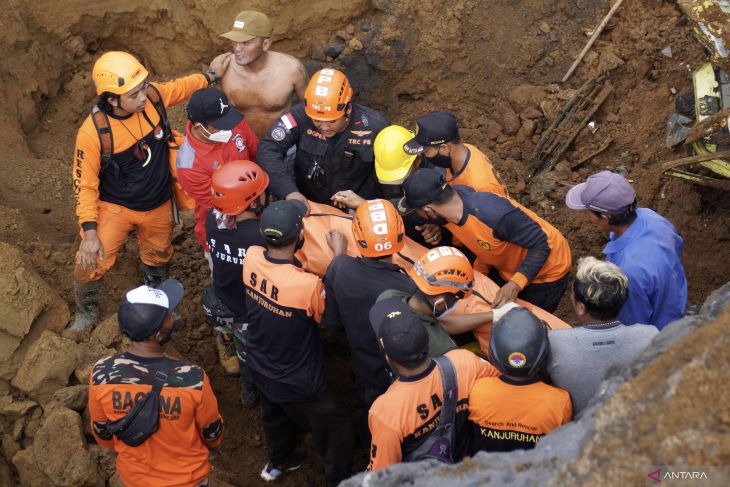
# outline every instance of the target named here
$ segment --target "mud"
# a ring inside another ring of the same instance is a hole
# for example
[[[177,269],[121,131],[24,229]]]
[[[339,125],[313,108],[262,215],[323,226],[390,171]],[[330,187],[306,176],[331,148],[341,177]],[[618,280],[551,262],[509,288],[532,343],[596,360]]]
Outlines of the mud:
[[[651,207],[671,220],[685,239],[684,261],[691,304],[700,303],[727,279],[730,268],[730,200],[725,193],[661,177],[659,163],[684,155],[664,148],[664,121],[674,108],[674,96],[691,88],[691,71],[705,61],[700,46],[690,40],[690,27],[673,2],[646,0],[626,1],[567,84],[556,86],[608,8],[609,1],[499,0],[486,1],[372,0],[295,2],[288,0],[255,0],[245,6],[267,12],[274,23],[274,48],[300,58],[310,71],[329,63],[347,71],[360,101],[384,112],[394,121],[411,127],[415,118],[434,109],[448,109],[459,115],[462,138],[487,152],[519,200],[557,226],[569,238],[575,256],[598,255],[605,239],[582,216],[565,208],[562,201],[567,188],[603,168],[624,168],[637,190],[640,205]],[[104,50],[126,49],[140,56],[156,80],[196,71],[228,46],[216,33],[225,32],[240,6],[215,0],[168,2],[160,0],[124,0],[91,4],[78,0],[56,2],[37,0],[30,6],[17,0],[9,0],[0,13],[0,143],[4,149],[0,190],[0,240],[19,247],[22,258],[73,309],[71,269],[79,240],[71,184],[72,150],[77,128],[92,106],[94,95],[89,75],[93,61]],[[210,375],[227,423],[226,439],[213,461],[216,476],[235,485],[263,485],[257,475],[265,459],[259,411],[241,408],[237,396],[237,379],[224,376],[217,363],[213,339],[200,310],[200,292],[210,282],[207,267],[189,224],[177,231],[173,275],[184,282],[187,298],[180,308],[185,323],[171,343],[181,354],[203,365]],[[527,159],[550,121],[544,114],[551,100],[563,101],[586,80],[605,72],[615,89],[595,116],[597,132],[582,131],[559,165],[526,187]],[[132,237],[120,254],[116,267],[105,279],[103,316],[112,315],[124,291],[142,282],[137,262],[137,245]],[[336,393],[350,409],[354,406],[346,343],[341,337],[325,335],[329,380]],[[281,485],[312,485],[323,481],[319,462],[313,457],[302,470],[281,480]],[[611,140],[609,148],[572,171],[569,167]],[[181,130],[184,120],[183,106],[171,110],[172,123]],[[33,443],[21,434],[5,454]],[[92,349],[100,353],[122,344],[110,341]],[[364,468],[367,452],[361,448],[354,468]],[[570,321],[569,307],[565,301],[557,314]],[[70,386],[83,382],[83,371],[71,375]],[[13,436],[13,423],[5,422],[2,433]],[[7,380],[0,384],[0,395],[12,390]],[[671,60],[659,52],[668,45],[673,51]],[[6,474],[0,461],[0,480]]]

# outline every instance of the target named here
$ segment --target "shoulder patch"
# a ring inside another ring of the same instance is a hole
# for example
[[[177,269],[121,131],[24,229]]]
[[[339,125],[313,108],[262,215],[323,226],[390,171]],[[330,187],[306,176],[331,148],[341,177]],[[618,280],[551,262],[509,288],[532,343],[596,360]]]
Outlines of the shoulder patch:
[[[238,152],[243,152],[245,151],[247,147],[244,140],[242,135],[240,133],[236,133],[233,137],[232,140]]]
[[[195,149],[189,144],[187,136],[181,145],[177,156],[176,163],[176,167],[179,169],[191,169],[193,166],[195,158]]]
[[[270,133],[271,138],[276,141],[283,141],[286,136],[287,131],[286,129],[282,127],[277,125],[278,126],[273,127]]]

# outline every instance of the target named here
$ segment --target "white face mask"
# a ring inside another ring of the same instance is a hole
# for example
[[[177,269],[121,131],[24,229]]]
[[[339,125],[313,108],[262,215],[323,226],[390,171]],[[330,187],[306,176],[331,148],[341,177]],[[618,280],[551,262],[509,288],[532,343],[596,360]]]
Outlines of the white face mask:
[[[212,142],[225,144],[231,139],[232,135],[232,130],[220,130],[214,133],[210,133],[202,124],[197,124],[202,130],[207,139]]]

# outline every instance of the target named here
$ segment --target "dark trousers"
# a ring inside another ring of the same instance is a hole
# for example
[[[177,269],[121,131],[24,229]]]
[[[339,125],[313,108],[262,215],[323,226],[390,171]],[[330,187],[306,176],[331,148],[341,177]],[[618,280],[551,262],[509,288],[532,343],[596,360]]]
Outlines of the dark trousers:
[[[284,463],[291,454],[298,434],[302,431],[311,432],[316,450],[323,462],[328,485],[337,485],[340,481],[350,477],[353,452],[353,431],[350,417],[336,402],[331,392],[326,391],[322,396],[312,401],[298,402],[272,402],[262,393],[261,399],[263,426],[268,450],[269,460],[274,466]]]
[[[518,295],[518,297],[543,309],[548,312],[552,313],[556,310],[565,291],[568,283],[569,276],[567,273],[564,277],[552,282],[533,284],[528,284]],[[497,283],[501,288],[506,282],[493,267],[488,276]]]

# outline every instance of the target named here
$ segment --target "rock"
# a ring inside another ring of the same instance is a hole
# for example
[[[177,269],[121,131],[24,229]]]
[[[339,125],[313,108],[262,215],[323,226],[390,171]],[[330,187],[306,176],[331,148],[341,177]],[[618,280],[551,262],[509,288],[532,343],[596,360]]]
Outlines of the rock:
[[[498,102],[495,108],[494,118],[501,126],[505,135],[515,135],[521,126],[519,118],[508,102]]]
[[[364,32],[367,32],[371,30],[372,26],[372,21],[369,19],[364,19],[360,24],[360,30]]]
[[[520,128],[516,137],[518,142],[523,142],[528,140],[534,133],[536,129],[536,122],[533,120],[525,120]]]
[[[29,266],[25,263],[19,250],[15,247],[6,243],[0,242],[0,313],[2,317],[0,323],[0,376],[10,380],[15,374],[23,352],[21,345],[25,336],[32,332],[30,342],[43,330],[48,329],[60,332],[68,323],[70,316],[69,308],[57,293]]]
[[[11,468],[7,462],[4,458],[0,458],[0,486],[9,486],[16,485],[17,483],[14,478]]]
[[[51,481],[40,469],[37,464],[35,456],[30,448],[17,452],[12,458],[12,462],[16,469],[20,478],[20,484],[24,487],[51,487],[54,485]]]
[[[113,477],[115,473],[115,467],[116,455],[114,450],[103,447],[99,445],[91,444],[88,449],[100,471],[101,477],[107,480]]]
[[[50,331],[44,331],[37,341],[31,346],[25,356],[16,376],[12,381],[12,385],[24,392],[30,397],[42,403],[49,400],[55,390],[66,385],[71,374],[76,366],[78,358],[78,346],[74,341],[63,338]]]
[[[349,24],[345,29],[345,32],[349,35],[353,35],[355,32],[355,27],[353,24]]]
[[[76,386],[67,387],[57,390],[53,395],[52,406],[48,407],[64,407],[79,412],[83,411],[88,402],[88,395],[89,385],[74,385]]]
[[[354,51],[359,51],[363,49],[363,44],[360,40],[356,38],[353,38],[349,41],[348,46]]]
[[[97,325],[91,333],[91,340],[95,340],[102,344],[105,347],[111,347],[121,342],[122,336],[119,326],[116,313],[115,313]]]
[[[612,46],[608,46],[605,50],[601,52],[599,60],[598,72],[602,73],[610,71],[624,64],[624,60],[618,56]]]
[[[672,58],[673,56],[672,50],[670,46],[666,46],[668,47],[663,48],[660,52],[662,55],[668,58]]]
[[[520,112],[520,118],[523,120],[534,120],[539,118],[544,115],[538,108],[534,107],[529,107]]]
[[[541,33],[542,32],[544,34],[549,34],[547,33],[551,32],[551,28],[549,24],[545,21],[542,21],[538,27]]]
[[[22,440],[23,431],[25,424],[25,418],[17,418],[13,424],[12,429],[12,436],[13,440],[18,441]]]
[[[30,419],[26,424],[23,431],[23,437],[29,439],[34,439],[37,432],[40,429],[41,425],[40,409],[35,410],[39,412],[38,417]]]
[[[125,487],[120,478],[119,477],[118,473],[115,472],[109,479],[108,482],[108,487]]]
[[[528,84],[522,84],[511,90],[508,95],[511,103],[515,110],[522,113],[529,109],[537,109],[537,108],[545,97],[545,91],[540,87]]]
[[[34,408],[38,406],[36,402],[28,400],[24,401],[13,402],[7,405],[0,407],[0,415],[5,416],[7,420],[13,421],[27,414]]]
[[[21,450],[20,444],[13,438],[11,434],[5,434],[2,439],[1,448],[3,457],[8,459],[12,459],[17,452]]]
[[[313,43],[310,49],[310,56],[312,60],[319,61],[323,61],[327,58],[324,50],[324,46],[320,44]]]
[[[36,436],[32,447],[38,466],[45,475],[54,480],[55,485],[62,487],[87,486],[103,486],[104,482],[91,453],[87,450],[80,417],[77,413],[68,409],[61,408],[53,411],[44,421],[43,425]]]
[[[331,43],[324,48],[324,52],[327,57],[335,58],[344,50],[347,45],[344,38],[339,36],[335,36]]]

